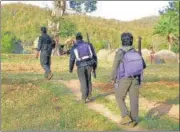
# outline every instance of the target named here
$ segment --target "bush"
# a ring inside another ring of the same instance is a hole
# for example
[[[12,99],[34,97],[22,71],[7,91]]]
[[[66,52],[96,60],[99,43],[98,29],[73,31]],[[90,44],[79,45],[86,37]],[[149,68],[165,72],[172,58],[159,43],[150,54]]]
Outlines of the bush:
[[[95,49],[96,49],[97,52],[102,49],[106,48],[106,43],[105,43],[102,41],[95,41],[93,44]]]
[[[17,39],[15,35],[10,32],[7,32],[3,34],[2,37],[2,53],[12,53],[13,52],[15,47],[15,43],[17,42]]]
[[[174,44],[172,47],[172,51],[175,53],[179,53],[179,45],[178,44]]]
[[[62,20],[61,18],[59,22],[60,24],[60,28],[59,35],[62,37],[68,37],[74,35],[76,31],[76,25],[69,20],[64,18]]]

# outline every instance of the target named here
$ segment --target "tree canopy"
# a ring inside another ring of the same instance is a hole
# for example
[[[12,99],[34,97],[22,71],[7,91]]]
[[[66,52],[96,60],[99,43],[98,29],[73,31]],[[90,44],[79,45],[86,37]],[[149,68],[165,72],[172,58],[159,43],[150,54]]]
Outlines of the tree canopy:
[[[96,10],[97,8],[96,3],[97,5],[97,1],[95,0],[69,0],[69,2],[70,8],[71,8],[77,12],[82,13],[80,12],[86,11],[84,12],[90,13]],[[84,5],[84,9],[83,7]]]
[[[154,31],[153,33],[156,34],[167,37],[169,34],[173,34],[174,36],[179,37],[178,34],[179,36],[179,1],[171,1],[167,7],[162,10],[159,11],[159,12],[161,16],[159,21],[157,25],[155,26]]]

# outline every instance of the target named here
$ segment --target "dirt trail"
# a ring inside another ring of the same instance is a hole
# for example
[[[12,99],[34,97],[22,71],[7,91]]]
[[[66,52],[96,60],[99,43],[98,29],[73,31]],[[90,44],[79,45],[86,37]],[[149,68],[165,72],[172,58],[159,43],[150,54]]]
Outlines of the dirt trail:
[[[165,102],[159,103],[151,101],[148,100],[140,95],[139,104],[140,109],[146,110],[147,111],[148,109],[148,116],[156,116],[154,115],[158,116],[167,115],[174,118],[179,119],[179,105],[169,104]],[[97,87],[106,92],[108,92],[112,89],[113,89],[111,84],[105,83],[93,83],[94,87]],[[105,98],[110,99],[108,100],[113,100],[113,101],[115,100],[115,96],[111,94],[111,95],[106,96]],[[126,101],[129,106],[129,96],[127,96]],[[170,84],[166,82],[168,85]],[[162,80],[161,82],[163,82]],[[173,84],[175,84],[174,82]],[[178,97],[177,98],[178,100]]]
[[[140,95],[139,104],[139,108],[143,110],[148,110],[148,112],[147,116],[158,116],[167,115],[174,118],[179,119],[179,105],[170,104],[164,103],[158,103],[150,101],[149,101],[145,98],[141,96]],[[66,82],[66,86],[70,87],[73,92],[77,94],[78,100],[80,97],[80,93],[79,89],[80,85],[78,80],[71,80],[67,82]],[[113,101],[115,100],[115,96],[111,94],[111,95],[106,96],[105,98],[110,99],[108,100],[113,100]],[[109,85],[105,84],[101,86],[104,88],[105,87],[110,87]],[[126,101],[129,106],[129,98],[127,95]],[[100,84],[98,84],[93,84],[93,86],[96,86]],[[60,81],[64,83],[65,83],[65,81]],[[89,104],[93,105],[90,103],[89,103]]]
[[[137,126],[133,128],[128,128],[124,126],[120,125],[119,124],[119,123],[121,119],[120,115],[117,115],[113,113],[106,107],[102,104],[97,103],[93,102],[89,102],[85,104],[85,106],[86,104],[88,108],[93,110],[108,118],[110,120],[116,123],[117,123],[117,125],[121,128],[125,130],[131,131],[132,129],[132,131],[136,130],[134,131],[139,130],[145,130],[143,129],[138,127],[140,126]],[[72,92],[76,95],[76,100],[79,100],[81,96],[80,87],[79,89],[80,85],[78,80],[73,80],[67,81],[59,80],[59,82],[63,83],[65,85],[69,88],[70,88]]]
[[[146,99],[142,97],[140,97],[139,100],[139,108],[143,110],[147,110],[146,111],[148,110],[148,115],[146,116],[156,116],[169,115],[167,116],[172,117],[178,119],[179,119],[179,106],[165,103],[157,103],[149,101]],[[106,97],[104,97],[110,100],[114,100],[113,101],[115,100],[115,96],[114,95],[110,95]],[[129,106],[129,98],[127,95],[126,102]]]

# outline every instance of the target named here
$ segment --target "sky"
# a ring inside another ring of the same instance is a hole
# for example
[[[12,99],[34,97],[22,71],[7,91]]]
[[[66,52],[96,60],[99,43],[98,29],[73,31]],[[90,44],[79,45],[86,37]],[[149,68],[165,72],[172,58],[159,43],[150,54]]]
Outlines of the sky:
[[[97,4],[97,9],[96,11],[89,14],[88,15],[94,16],[101,17],[109,19],[115,19],[123,21],[130,21],[135,19],[139,19],[143,17],[158,15],[158,11],[164,7],[168,5],[168,1],[98,1]],[[41,7],[45,7],[47,5],[50,7],[52,7],[52,1],[20,1],[23,3],[31,4],[36,5]],[[6,3],[10,3],[21,2],[19,1],[4,1],[0,2],[3,4]]]

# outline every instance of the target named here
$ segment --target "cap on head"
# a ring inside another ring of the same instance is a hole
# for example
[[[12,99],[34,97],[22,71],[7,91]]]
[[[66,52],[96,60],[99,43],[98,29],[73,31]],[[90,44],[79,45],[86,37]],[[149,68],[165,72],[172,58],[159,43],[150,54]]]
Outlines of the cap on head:
[[[82,40],[83,38],[81,32],[77,32],[76,35],[76,40]]]
[[[123,33],[122,33],[121,37],[122,45],[125,46],[132,46],[133,42],[133,35],[131,33],[127,32]]]
[[[41,32],[43,33],[47,33],[47,31],[46,27],[41,27]]]

